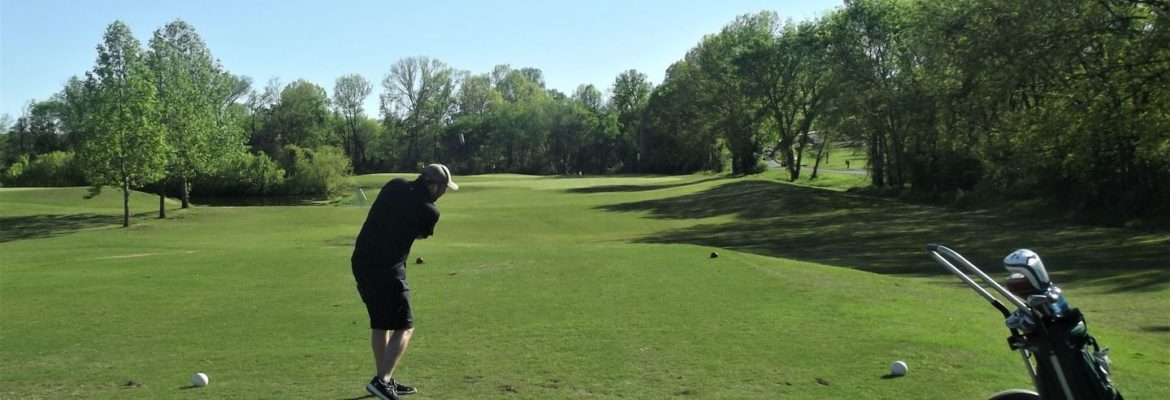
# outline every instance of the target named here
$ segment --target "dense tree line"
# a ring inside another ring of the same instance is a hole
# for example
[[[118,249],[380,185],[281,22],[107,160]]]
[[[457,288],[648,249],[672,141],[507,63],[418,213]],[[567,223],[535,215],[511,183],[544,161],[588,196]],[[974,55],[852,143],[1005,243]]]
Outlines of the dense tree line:
[[[815,21],[781,21],[770,12],[742,16],[716,34],[709,35],[669,70],[664,83],[656,88],[646,109],[651,137],[697,129],[687,135],[696,142],[721,144],[732,154],[732,171],[750,173],[761,150],[774,149],[794,180],[801,176],[802,159],[811,142],[810,132],[866,144],[873,187],[932,194],[972,193],[1005,200],[1034,199],[1099,216],[1124,217],[1170,214],[1170,38],[1170,2],[1137,0],[1083,0],[1062,2],[989,0],[925,1],[855,0]],[[702,160],[704,151],[696,149],[690,156]]]
[[[190,26],[179,20],[157,31],[145,50],[121,23],[111,24],[94,68],[47,101],[31,102],[20,118],[5,120],[2,158],[5,184],[59,184],[72,182],[130,188],[175,183],[184,194],[193,181],[196,193],[326,193],[336,188],[336,178],[349,172],[410,171],[437,160],[462,173],[514,172],[535,174],[686,173],[707,170],[756,173],[763,154],[775,154],[791,180],[801,179],[814,139],[860,143],[866,148],[872,187],[913,193],[1039,199],[1080,211],[1105,210],[1123,217],[1170,213],[1170,4],[1162,0],[1071,0],[1056,6],[1041,0],[852,0],[818,19],[786,22],[770,11],[743,16],[704,38],[666,70],[664,81],[656,87],[638,70],[624,71],[605,87],[582,84],[570,95],[546,88],[542,70],[501,65],[481,74],[464,71],[428,57],[404,58],[389,66],[379,81],[353,74],[337,78],[331,94],[316,83],[300,80],[285,84],[274,78],[261,88],[224,70]],[[361,107],[370,96],[378,96],[378,111]]]

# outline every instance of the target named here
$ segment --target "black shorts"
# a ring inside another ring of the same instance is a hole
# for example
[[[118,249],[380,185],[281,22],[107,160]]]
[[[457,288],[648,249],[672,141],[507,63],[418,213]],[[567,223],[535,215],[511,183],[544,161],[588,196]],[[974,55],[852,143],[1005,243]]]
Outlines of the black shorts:
[[[401,330],[413,328],[413,316],[410,301],[410,290],[406,280],[404,263],[392,267],[372,266],[354,266],[353,271],[360,297],[365,304],[369,317],[371,329],[390,330]]]

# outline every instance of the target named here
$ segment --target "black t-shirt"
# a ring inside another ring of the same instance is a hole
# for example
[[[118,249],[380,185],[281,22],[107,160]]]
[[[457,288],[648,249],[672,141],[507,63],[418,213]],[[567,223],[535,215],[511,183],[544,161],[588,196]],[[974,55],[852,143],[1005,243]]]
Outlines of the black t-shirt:
[[[381,268],[404,266],[415,238],[425,238],[433,234],[433,230],[439,218],[439,210],[429,198],[425,185],[418,181],[408,182],[400,177],[387,182],[372,205],[356,241],[355,248],[351,258],[354,268],[366,267]]]

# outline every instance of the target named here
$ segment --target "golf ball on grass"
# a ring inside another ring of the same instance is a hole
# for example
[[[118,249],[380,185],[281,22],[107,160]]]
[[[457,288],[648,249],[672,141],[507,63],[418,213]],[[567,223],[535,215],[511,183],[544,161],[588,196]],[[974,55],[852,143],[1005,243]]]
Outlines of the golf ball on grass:
[[[192,378],[192,385],[196,387],[202,387],[206,386],[209,382],[209,378],[206,374],[202,373],[196,373]]]
[[[904,376],[907,372],[907,368],[908,370],[907,364],[903,361],[894,361],[890,366],[890,374],[894,376]]]

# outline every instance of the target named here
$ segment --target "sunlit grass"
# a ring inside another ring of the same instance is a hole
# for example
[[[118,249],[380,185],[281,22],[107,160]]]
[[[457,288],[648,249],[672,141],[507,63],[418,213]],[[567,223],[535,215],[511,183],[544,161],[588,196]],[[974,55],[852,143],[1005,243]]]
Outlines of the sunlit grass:
[[[497,398],[559,399],[594,398],[830,399],[983,398],[1000,389],[1029,385],[1019,357],[1007,350],[999,314],[928,259],[921,248],[927,242],[945,242],[985,266],[1018,246],[1040,251],[1073,303],[1087,311],[1092,332],[1114,351],[1116,381],[1129,398],[1164,398],[1170,352],[1167,236],[1067,225],[1026,223],[978,213],[962,213],[785,184],[767,175],[735,179],[720,175],[612,177],[457,176],[462,188],[440,199],[442,218],[433,238],[417,242],[412,255],[427,262],[409,265],[419,327],[398,377],[420,388],[419,399]],[[354,289],[347,259],[366,211],[354,193],[327,206],[170,208],[168,220],[157,220],[157,198],[143,193],[134,196],[132,228],[120,228],[121,197],[112,192],[83,201],[84,188],[0,189],[0,398],[357,398],[372,372],[364,310]],[[395,174],[353,177],[371,202],[383,183]],[[883,380],[889,362],[907,360],[909,376]],[[210,387],[185,389],[195,371],[210,374]]]

